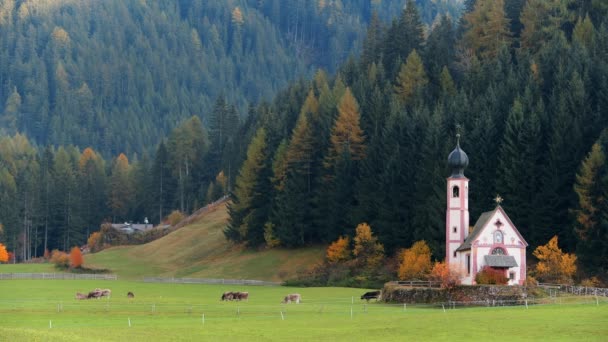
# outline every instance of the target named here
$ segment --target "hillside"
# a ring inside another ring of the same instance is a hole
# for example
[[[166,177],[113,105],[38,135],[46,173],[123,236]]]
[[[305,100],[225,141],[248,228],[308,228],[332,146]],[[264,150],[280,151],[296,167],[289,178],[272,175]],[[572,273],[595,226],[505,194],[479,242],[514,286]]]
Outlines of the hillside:
[[[296,271],[321,260],[324,250],[320,247],[291,250],[279,249],[256,251],[249,250],[226,241],[222,231],[226,224],[229,215],[224,204],[204,214],[192,223],[160,239],[144,245],[116,247],[85,257],[85,263],[88,267],[107,268],[111,270],[122,278],[135,279],[145,276],[248,279],[280,281],[295,275]]]

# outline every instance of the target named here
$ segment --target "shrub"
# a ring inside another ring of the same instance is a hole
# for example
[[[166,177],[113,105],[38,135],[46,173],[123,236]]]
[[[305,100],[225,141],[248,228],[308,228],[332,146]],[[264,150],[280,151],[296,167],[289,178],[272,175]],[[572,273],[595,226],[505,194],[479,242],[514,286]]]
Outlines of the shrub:
[[[69,266],[70,262],[70,258],[68,254],[62,251],[56,250],[56,249],[52,251],[50,261],[55,264],[55,267],[61,269],[67,269]]]
[[[185,215],[178,210],[174,210],[168,217],[169,224],[172,226],[174,226],[184,219]]]
[[[504,285],[508,283],[508,278],[504,274],[504,272],[500,270],[494,269],[488,266],[484,266],[481,271],[476,274],[475,280],[477,284],[496,285]]]
[[[582,286],[589,287],[599,287],[599,286],[601,283],[597,277],[593,277],[589,278],[582,280],[580,285]]]
[[[440,282],[442,288],[452,288],[460,284],[460,274],[459,270],[449,267],[447,263],[441,262],[436,262],[433,267],[431,271],[431,280]]]
[[[91,253],[97,252],[103,249],[103,246],[102,241],[103,241],[101,232],[93,232],[89,237],[87,241],[87,244]]]
[[[9,256],[5,246],[4,245],[0,243],[0,262],[8,262],[9,258]]]
[[[83,259],[81,251],[79,247],[75,246],[76,247],[73,247],[70,253],[70,267],[74,268],[78,268],[82,266],[83,262]]]

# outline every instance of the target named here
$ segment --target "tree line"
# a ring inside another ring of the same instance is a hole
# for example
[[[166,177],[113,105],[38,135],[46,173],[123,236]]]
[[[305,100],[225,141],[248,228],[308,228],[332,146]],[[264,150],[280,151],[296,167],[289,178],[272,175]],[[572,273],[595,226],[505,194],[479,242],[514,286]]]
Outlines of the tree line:
[[[122,222],[143,223],[146,218],[155,225],[163,221],[175,210],[187,214],[227,194],[243,155],[240,136],[244,137],[236,108],[219,96],[210,115],[209,124],[205,127],[197,116],[184,121],[158,144],[153,154],[132,155],[130,159],[122,153],[111,159],[104,158],[101,153],[89,147],[82,150],[74,146],[36,146],[23,134],[0,137],[0,239],[19,261],[43,256],[48,251],[56,249],[66,251],[73,247],[85,244],[92,233],[97,232],[103,222]]]
[[[106,157],[152,151],[160,136],[165,136],[183,120],[197,114],[206,125],[216,97],[223,95],[244,114],[249,104],[269,100],[290,81],[299,76],[308,75],[318,66],[332,71],[350,54],[359,50],[368,20],[361,8],[371,6],[368,1],[345,2],[344,7],[334,2],[303,0],[182,1],[178,0],[143,1],[103,1],[5,0],[0,7],[0,132],[9,135],[20,132],[39,145],[93,147]],[[401,1],[379,2],[373,6],[384,13]]]
[[[608,248],[605,162],[608,115],[608,24],[605,20],[608,8],[603,2],[558,0],[499,1],[481,0],[466,2],[466,11],[458,22],[445,15],[426,31],[416,4],[410,0],[398,18],[388,23],[372,14],[360,57],[348,59],[333,78],[319,70],[311,80],[293,83],[270,104],[261,105],[244,162],[238,174],[230,206],[230,221],[224,233],[228,239],[254,246],[276,246],[295,247],[334,241],[341,236],[355,236],[355,226],[367,221],[389,254],[424,239],[437,260],[444,257],[446,157],[455,145],[456,126],[462,130],[461,145],[471,160],[465,173],[470,179],[470,208],[472,223],[482,212],[493,209],[492,198],[499,194],[505,199],[503,206],[531,247],[530,253],[557,235],[566,251],[576,251],[584,270],[605,274]]]

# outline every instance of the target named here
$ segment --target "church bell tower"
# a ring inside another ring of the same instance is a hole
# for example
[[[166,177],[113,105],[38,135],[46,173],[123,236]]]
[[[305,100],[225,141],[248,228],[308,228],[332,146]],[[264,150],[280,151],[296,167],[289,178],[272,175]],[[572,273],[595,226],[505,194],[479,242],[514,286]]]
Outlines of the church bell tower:
[[[448,164],[451,170],[451,174],[447,179],[447,199],[446,222],[446,264],[461,264],[456,251],[464,242],[468,235],[469,231],[468,190],[468,185],[469,179],[464,176],[464,169],[468,166],[469,160],[467,154],[461,149],[459,144],[460,134],[457,134],[457,147],[448,155]]]

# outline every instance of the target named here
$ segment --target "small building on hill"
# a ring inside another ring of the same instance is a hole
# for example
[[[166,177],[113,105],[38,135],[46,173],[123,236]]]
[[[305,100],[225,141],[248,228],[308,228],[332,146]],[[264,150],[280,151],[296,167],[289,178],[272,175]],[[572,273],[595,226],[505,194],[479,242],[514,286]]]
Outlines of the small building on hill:
[[[526,249],[528,245],[508,216],[504,209],[500,205],[502,199],[497,195],[496,200],[496,206],[493,210],[483,213],[478,219],[472,230],[469,229],[469,204],[468,200],[469,180],[463,173],[469,162],[467,154],[460,148],[458,135],[457,147],[448,155],[448,164],[453,172],[447,179],[446,246],[446,262],[450,268],[459,270],[462,284],[475,284],[475,276],[485,266],[503,272],[508,279],[508,285],[522,285],[526,278]]]

